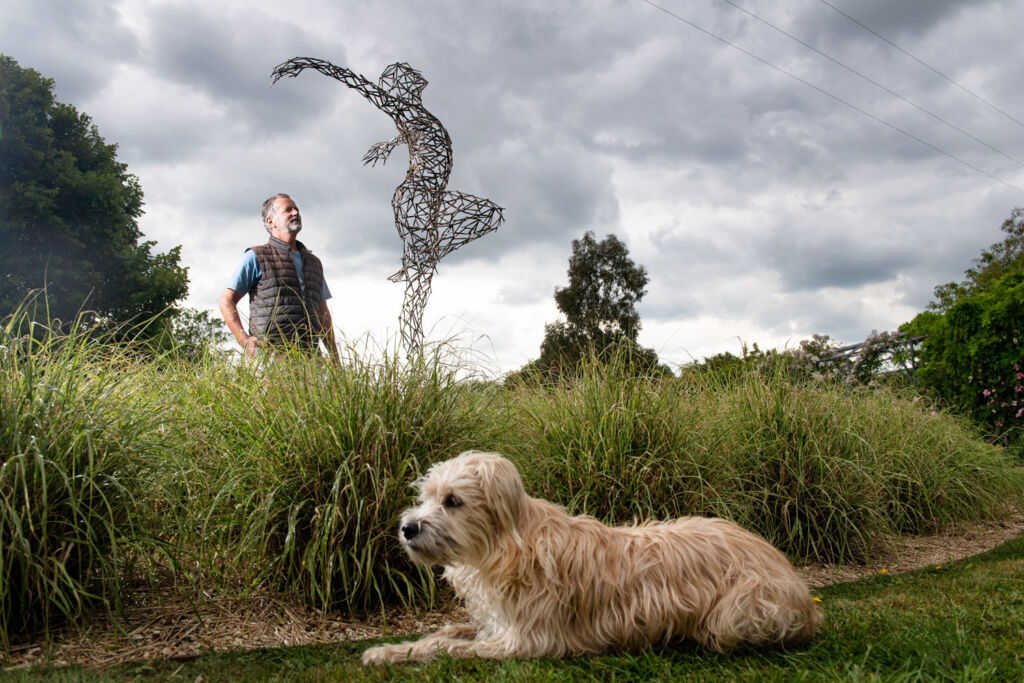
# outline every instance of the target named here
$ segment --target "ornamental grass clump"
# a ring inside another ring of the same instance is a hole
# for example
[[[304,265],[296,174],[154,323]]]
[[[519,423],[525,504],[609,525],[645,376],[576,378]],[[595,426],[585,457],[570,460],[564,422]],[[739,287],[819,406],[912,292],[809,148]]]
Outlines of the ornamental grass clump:
[[[122,559],[134,537],[133,510],[139,485],[140,462],[150,450],[159,413],[142,394],[131,373],[132,361],[114,346],[103,344],[74,327],[69,334],[60,334],[28,320],[24,315],[13,315],[0,328],[0,641],[31,634],[66,618],[74,618],[93,605],[114,606],[120,598]]]
[[[798,561],[854,562],[863,560],[895,534],[933,532],[961,523],[993,519],[1024,503],[1024,477],[1003,449],[986,443],[970,424],[900,392],[882,388],[857,388],[826,381],[795,381],[784,373],[688,374],[681,378],[638,375],[623,364],[596,362],[584,363],[572,379],[553,386],[518,386],[510,391],[510,425],[505,437],[508,452],[522,465],[530,492],[612,523],[693,515],[725,516],[758,533]]]
[[[288,353],[261,369],[245,366],[235,369],[231,385],[217,389],[218,407],[207,436],[211,460],[207,467],[220,473],[203,533],[225,555],[224,576],[253,586],[261,584],[296,592],[312,606],[356,613],[378,610],[385,604],[406,603],[433,589],[429,573],[415,570],[396,541],[398,515],[412,501],[410,485],[431,463],[475,446],[496,428],[488,418],[490,396],[455,377],[463,368],[448,365],[439,347],[413,363],[403,363],[394,355],[372,362],[350,350],[341,366]]]
[[[692,439],[700,413],[695,403],[678,401],[676,382],[671,376],[638,374],[625,351],[606,361],[593,356],[581,362],[576,371],[555,385],[518,383],[509,391],[511,421],[504,438],[507,445],[497,447],[513,456],[524,472],[531,495],[550,499],[576,512],[585,512],[607,522],[653,517],[677,517],[692,509],[713,507],[714,494],[701,480],[699,467],[690,467],[693,458],[699,460],[704,449]]]
[[[827,381],[793,381],[781,374],[746,373],[727,382],[695,382],[688,394],[703,407],[696,440],[706,445],[712,465],[704,467],[705,476],[722,495],[716,511],[757,532],[790,555],[800,559],[836,562],[862,561],[895,534],[934,532],[956,524],[993,519],[1024,503],[1024,478],[1003,449],[986,443],[977,430],[963,420],[935,409],[907,394],[884,388],[858,388]]]
[[[729,461],[730,514],[740,523],[755,530],[789,554],[806,560],[845,561],[864,559],[872,540],[891,532],[884,500],[886,493],[872,450],[885,423],[863,424],[859,430],[847,422],[868,394],[858,394],[838,384],[807,382],[793,384],[778,376],[749,375],[716,396],[722,408],[723,449],[719,456]]]

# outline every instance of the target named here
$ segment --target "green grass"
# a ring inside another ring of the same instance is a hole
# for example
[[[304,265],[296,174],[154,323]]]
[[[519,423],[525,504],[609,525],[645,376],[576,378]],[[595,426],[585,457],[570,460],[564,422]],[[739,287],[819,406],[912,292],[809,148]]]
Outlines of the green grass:
[[[208,459],[200,466],[204,481],[217,482],[199,497],[208,500],[203,536],[208,552],[225,552],[231,578],[255,565],[263,570],[245,577],[252,584],[265,580],[301,593],[312,607],[364,612],[395,601],[407,602],[430,586],[411,566],[392,539],[398,511],[408,504],[409,483],[433,461],[457,454],[491,429],[486,416],[487,396],[480,392],[468,394],[437,356],[414,366],[401,368],[394,356],[373,364],[356,357],[341,368],[300,359],[255,373],[246,368],[234,370],[230,387],[225,390],[222,378],[204,389],[212,394],[204,401],[217,409],[203,434]]]
[[[86,609],[97,606],[115,608],[121,596],[121,579],[132,559],[131,550],[145,547],[155,540],[142,535],[137,524],[149,458],[159,458],[168,445],[159,428],[166,408],[131,381],[132,359],[119,350],[82,335],[55,335],[40,326],[18,325],[14,319],[0,330],[0,647],[6,644],[11,634],[30,634],[63,619],[79,617]]]
[[[879,575],[863,581],[837,585],[818,591],[827,620],[815,641],[794,651],[748,651],[733,655],[710,654],[685,645],[658,651],[563,660],[495,661],[445,659],[424,665],[363,668],[358,657],[370,642],[314,647],[285,648],[232,653],[209,654],[193,661],[138,663],[98,670],[41,668],[12,675],[11,680],[83,681],[140,679],[230,681],[283,680],[298,681],[349,680],[448,681],[454,680],[577,681],[691,680],[696,681],[746,680],[753,681],[1004,681],[1024,680],[1024,535],[982,555],[942,567],[930,567],[903,575]]]

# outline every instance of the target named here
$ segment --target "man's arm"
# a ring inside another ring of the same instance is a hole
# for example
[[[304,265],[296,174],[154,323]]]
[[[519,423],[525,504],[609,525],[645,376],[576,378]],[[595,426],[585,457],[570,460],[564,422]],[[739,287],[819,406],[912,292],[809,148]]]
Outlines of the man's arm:
[[[323,340],[333,361],[340,365],[340,357],[337,349],[333,326],[332,318],[325,300],[320,300],[317,311],[321,326],[324,331],[324,335]]]
[[[227,287],[222,294],[219,301],[219,308],[228,328],[244,351],[247,357],[252,358],[258,348],[258,339],[247,334],[243,327],[241,319],[237,309],[237,304],[244,295]]]

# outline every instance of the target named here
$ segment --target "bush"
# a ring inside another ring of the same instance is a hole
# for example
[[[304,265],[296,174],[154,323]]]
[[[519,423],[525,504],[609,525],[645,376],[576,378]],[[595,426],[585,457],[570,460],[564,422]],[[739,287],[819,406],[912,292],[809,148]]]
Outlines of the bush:
[[[996,434],[1007,444],[1020,443],[1024,429],[1024,273],[1018,271],[1005,275],[984,291],[960,298],[943,313],[927,312],[920,314],[902,329],[914,335],[926,335],[921,354],[919,375],[922,385]]]
[[[532,493],[616,524],[647,517],[666,518],[692,514],[724,516],[757,531],[795,558],[840,561],[863,560],[885,536],[903,532],[920,533],[1000,514],[1006,503],[1021,503],[1021,479],[1002,450],[981,441],[971,426],[891,390],[856,388],[828,382],[792,382],[783,369],[773,375],[757,371],[725,374],[688,373],[685,379],[639,378],[613,365],[592,364],[574,381],[545,389],[521,389],[512,396],[512,414],[523,416],[510,427],[508,450],[523,467]]]
[[[441,350],[407,367],[394,355],[375,363],[352,354],[342,368],[297,354],[259,369],[252,366],[214,368],[184,397],[194,411],[205,405],[204,416],[194,415],[181,424],[203,420],[199,435],[207,458],[198,465],[201,484],[181,481],[182,489],[193,489],[179,501],[183,510],[198,500],[206,501],[205,528],[192,531],[207,557],[219,556],[225,577],[251,587],[263,583],[300,594],[309,605],[366,614],[396,601],[408,602],[430,585],[430,574],[415,570],[398,544],[395,530],[400,512],[410,503],[410,485],[430,464],[476,446],[494,428],[487,418],[488,394],[456,379],[459,368],[446,365]],[[194,481],[196,464],[183,459],[182,478]]]
[[[412,566],[396,538],[397,519],[411,500],[410,484],[433,463],[471,448],[506,452],[520,467],[529,493],[612,523],[695,514],[727,517],[763,535],[798,560],[858,561],[893,533],[930,531],[961,522],[995,518],[1022,499],[1021,469],[1013,467],[1004,450],[983,441],[967,422],[890,389],[875,390],[794,378],[787,365],[740,373],[687,372],[684,377],[639,374],[628,356],[593,359],[556,384],[470,381],[471,367],[437,349],[419,363],[401,363],[395,355],[346,352],[341,366],[299,356],[261,368],[205,353],[197,364],[172,353],[157,358],[75,333],[64,338],[41,330],[33,337],[9,326],[0,342],[0,637],[26,634],[96,605],[115,605],[123,594],[123,578],[140,576],[197,596],[230,595],[265,587],[298,596],[311,607],[361,614],[434,596],[433,574]]]
[[[73,618],[93,604],[114,606],[121,596],[121,563],[127,547],[135,539],[136,497],[139,492],[142,461],[157,445],[159,413],[128,370],[132,363],[117,350],[72,329],[70,336],[59,336],[17,314],[0,331],[0,625],[0,643],[12,633],[28,634],[63,618]]]

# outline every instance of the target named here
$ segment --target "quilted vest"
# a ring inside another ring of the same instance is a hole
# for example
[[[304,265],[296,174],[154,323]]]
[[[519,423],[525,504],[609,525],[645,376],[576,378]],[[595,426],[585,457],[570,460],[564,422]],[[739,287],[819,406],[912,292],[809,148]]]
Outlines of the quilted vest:
[[[311,349],[316,349],[322,329],[317,312],[323,284],[322,262],[299,242],[295,243],[303,257],[304,294],[287,244],[271,236],[267,244],[251,247],[257,258],[262,274],[260,281],[248,292],[250,305],[249,334],[272,343],[289,342]]]

